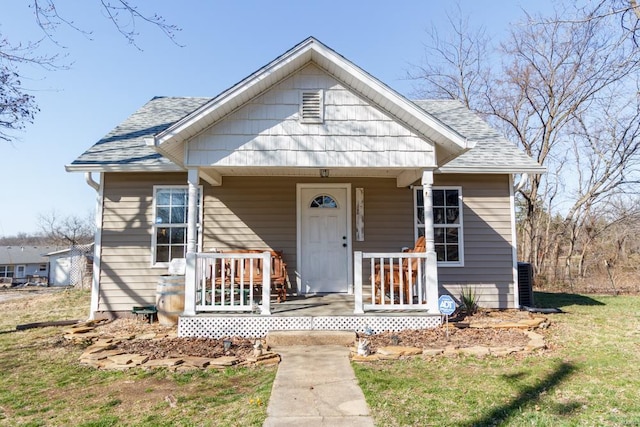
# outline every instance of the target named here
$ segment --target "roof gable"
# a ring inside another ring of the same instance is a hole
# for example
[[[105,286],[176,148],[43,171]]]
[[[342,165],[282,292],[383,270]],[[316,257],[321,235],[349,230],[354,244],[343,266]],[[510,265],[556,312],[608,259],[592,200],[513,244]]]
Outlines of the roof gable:
[[[473,147],[473,143],[465,139],[462,135],[361,69],[314,38],[310,37],[273,61],[158,134],[152,139],[148,139],[148,144],[155,146],[158,151],[179,165],[184,166],[184,151],[183,144],[238,108],[303,67],[312,62],[349,88],[428,139],[433,141],[448,155],[455,156]]]
[[[243,168],[243,174],[249,173],[246,168],[255,168],[257,173],[270,174],[284,173],[282,168],[341,168],[340,174],[346,173],[343,168],[360,169],[360,174],[372,174],[371,170],[364,172],[364,168],[385,168],[398,169],[409,168],[432,169],[436,167],[434,148],[434,143],[413,131],[348,88],[312,62],[237,109],[189,140],[185,152],[185,167],[214,168],[222,175],[234,174],[237,168]],[[314,92],[322,101],[322,121],[302,121],[301,94]],[[318,171],[307,171],[315,176]]]
[[[311,64],[384,116],[384,120],[390,118],[395,124],[408,130],[410,138],[418,138],[431,157],[435,146],[438,171],[445,173],[542,173],[546,170],[459,102],[450,100],[410,101],[313,38],[309,38],[229,89],[214,98],[158,97],[152,99],[66,167],[67,171],[100,172],[125,171],[183,171],[185,166],[202,165],[184,157],[192,146],[210,129],[262,96]],[[414,161],[404,163],[400,160],[390,166],[382,163],[368,162],[367,176],[397,176],[397,166],[411,168],[409,175],[414,176],[425,168],[436,167],[436,162],[428,163],[426,156],[418,160],[409,154],[400,154]],[[357,168],[363,166],[343,155],[343,176],[348,173],[358,174]],[[413,140],[395,141],[406,144],[398,150],[413,154],[417,146]],[[210,183],[220,182],[214,169],[205,167],[199,170],[201,175],[208,174],[212,177]],[[249,170],[245,167],[231,173],[263,175],[264,169]],[[302,167],[287,172],[302,175],[310,172]],[[321,160],[316,159],[310,165],[318,165]],[[349,144],[349,140],[343,138],[342,143]],[[393,155],[393,150],[387,150],[387,155]],[[366,147],[370,152],[379,149]]]

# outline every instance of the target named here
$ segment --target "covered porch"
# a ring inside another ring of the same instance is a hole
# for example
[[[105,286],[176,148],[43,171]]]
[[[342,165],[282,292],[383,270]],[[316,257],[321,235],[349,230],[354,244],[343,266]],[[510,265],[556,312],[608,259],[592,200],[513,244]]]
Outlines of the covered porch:
[[[355,199],[355,210],[351,212],[351,186],[345,185],[345,199],[338,203],[346,207],[344,214],[345,228],[335,231],[320,230],[323,235],[335,234],[327,239],[325,247],[301,238],[304,220],[298,216],[297,261],[295,268],[288,272],[286,290],[294,299],[275,304],[274,279],[279,273],[280,264],[274,261],[275,250],[231,250],[208,252],[197,252],[198,232],[197,208],[199,176],[198,169],[189,171],[186,271],[185,278],[185,307],[179,322],[179,335],[184,336],[262,336],[269,330],[309,330],[313,329],[371,331],[397,330],[438,326],[441,321],[437,305],[438,297],[438,272],[434,239],[432,197],[433,171],[423,171],[421,180],[424,204],[424,236],[420,237],[421,249],[381,252],[352,251],[354,241],[363,235],[364,218],[358,206],[363,201]],[[298,184],[298,205],[307,203],[303,192],[308,184]],[[337,282],[331,271],[337,269],[336,256],[340,259],[338,266],[344,263],[343,272]],[[323,184],[330,191],[321,197],[343,190],[341,184]],[[323,251],[335,251],[332,257],[321,260]],[[312,201],[317,192],[314,188],[309,194]],[[351,231],[352,218],[356,229]],[[314,256],[306,255],[313,249]],[[325,213],[330,209],[317,209]],[[354,196],[358,199],[358,188]]]

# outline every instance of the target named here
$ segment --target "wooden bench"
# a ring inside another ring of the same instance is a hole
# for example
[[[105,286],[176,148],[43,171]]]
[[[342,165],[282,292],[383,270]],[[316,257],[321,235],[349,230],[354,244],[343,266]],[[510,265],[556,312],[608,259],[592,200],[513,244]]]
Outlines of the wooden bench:
[[[131,312],[137,316],[142,315],[145,321],[146,319],[149,323],[153,323],[154,316],[157,319],[157,309],[155,305],[151,305],[147,306],[134,306],[131,311]]]

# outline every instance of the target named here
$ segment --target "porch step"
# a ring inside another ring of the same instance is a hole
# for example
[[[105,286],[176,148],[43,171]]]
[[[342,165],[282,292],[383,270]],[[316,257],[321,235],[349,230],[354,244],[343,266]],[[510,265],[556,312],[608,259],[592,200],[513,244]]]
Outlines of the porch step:
[[[266,336],[266,342],[269,347],[277,347],[299,345],[305,346],[320,345],[335,345],[346,346],[353,345],[356,340],[356,331],[326,330],[274,330],[268,332]]]

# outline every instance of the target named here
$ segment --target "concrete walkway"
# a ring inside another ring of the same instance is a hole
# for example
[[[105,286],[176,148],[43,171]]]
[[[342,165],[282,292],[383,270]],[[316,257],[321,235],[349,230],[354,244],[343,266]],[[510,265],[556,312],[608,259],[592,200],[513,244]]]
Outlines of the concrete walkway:
[[[362,391],[358,385],[349,360],[349,349],[343,346],[333,345],[313,345],[309,346],[295,345],[274,348],[274,351],[281,355],[281,361],[277,372],[267,410],[267,418],[263,427],[298,426],[312,427],[317,426],[356,427],[375,426]]]

